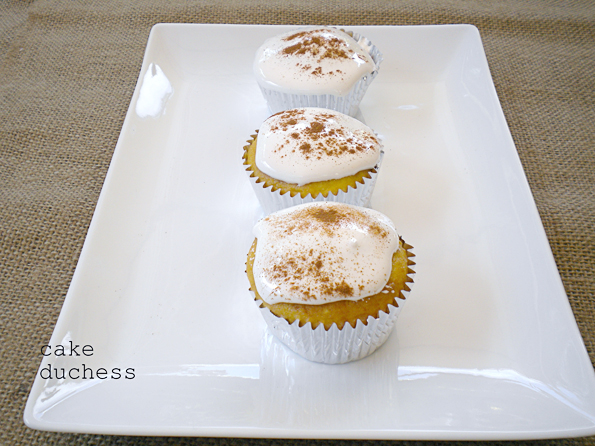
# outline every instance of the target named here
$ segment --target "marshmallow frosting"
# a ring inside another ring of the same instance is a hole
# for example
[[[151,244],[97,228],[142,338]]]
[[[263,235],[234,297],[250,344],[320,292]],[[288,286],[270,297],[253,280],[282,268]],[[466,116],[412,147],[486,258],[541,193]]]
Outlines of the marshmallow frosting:
[[[300,205],[274,213],[260,220],[253,229],[257,242],[253,271],[256,287],[261,298],[270,305],[280,302],[315,305],[344,300],[356,301],[381,292],[387,283],[391,273],[393,255],[399,248],[399,239],[395,227],[388,217],[375,210],[332,202],[319,202]]]
[[[315,27],[286,33],[267,40],[257,51],[254,63],[254,70],[258,83],[281,92],[295,94],[330,94],[338,96],[346,95],[357,81],[374,71],[375,64],[371,57],[351,36],[340,30],[328,27]]]
[[[258,133],[256,149],[256,166],[267,175],[287,183],[302,185],[314,182],[343,178],[376,166],[379,160],[382,147],[372,129],[354,118],[332,110],[317,108],[299,108],[278,113],[265,120]]]

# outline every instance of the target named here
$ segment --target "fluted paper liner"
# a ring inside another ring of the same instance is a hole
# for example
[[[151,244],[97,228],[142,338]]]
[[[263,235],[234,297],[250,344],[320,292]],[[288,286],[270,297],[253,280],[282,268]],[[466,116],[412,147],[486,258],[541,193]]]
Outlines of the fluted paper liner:
[[[329,94],[317,95],[293,94],[280,92],[260,83],[259,86],[272,114],[289,109],[301,107],[317,107],[335,110],[353,117],[357,114],[359,105],[369,86],[377,75],[381,63],[383,59],[382,54],[370,40],[360,34],[349,31],[342,30],[352,37],[363,48],[368,52],[375,64],[374,70],[370,74],[366,75],[359,80],[346,95],[341,96]]]
[[[310,194],[306,195],[303,199],[299,193],[294,196],[289,192],[282,193],[280,189],[273,190],[273,185],[265,187],[264,181],[258,178],[256,173],[250,168],[252,167],[248,162],[246,154],[248,149],[256,136],[255,133],[244,147],[243,158],[251,185],[266,215],[290,207],[302,204],[314,202],[338,202],[363,207],[369,207],[371,198],[377,179],[384,153],[381,149],[379,160],[377,164],[372,168],[375,170],[369,173],[370,178],[363,178],[361,182],[357,182],[355,187],[349,186],[346,192],[339,189],[336,195],[329,191],[326,197],[321,193],[314,197]]]
[[[394,327],[396,321],[409,294],[415,273],[411,267],[416,264],[410,258],[415,256],[411,251],[412,246],[403,242],[403,247],[407,250],[408,262],[408,271],[405,289],[401,291],[396,299],[399,306],[388,305],[388,313],[379,310],[378,317],[369,316],[365,325],[361,320],[357,320],[355,328],[346,322],[341,330],[334,323],[329,330],[325,330],[324,326],[321,322],[314,330],[310,322],[300,327],[297,320],[290,324],[286,319],[276,316],[257,299],[254,292],[250,290],[269,329],[284,344],[299,355],[311,361],[329,364],[340,364],[361,359],[371,354],[381,346],[388,338]]]

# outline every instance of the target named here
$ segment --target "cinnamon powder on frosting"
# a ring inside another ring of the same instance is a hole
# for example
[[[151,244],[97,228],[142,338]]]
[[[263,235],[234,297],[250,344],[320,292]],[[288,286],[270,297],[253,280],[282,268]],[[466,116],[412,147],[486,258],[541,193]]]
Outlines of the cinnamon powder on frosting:
[[[337,118],[333,113],[321,111],[316,115],[315,120],[311,121],[305,128],[302,124],[306,119],[304,115],[304,109],[293,109],[277,113],[272,116],[274,123],[270,126],[270,131],[289,131],[292,126],[296,129],[289,134],[290,139],[303,141],[297,148],[307,160],[312,156],[320,160],[323,156],[339,158],[343,154],[348,153],[354,155],[368,151],[379,143],[376,137],[372,134],[358,134],[356,138],[347,128],[330,128],[329,124]],[[277,150],[283,151],[285,145],[289,145],[289,138]]]
[[[336,234],[340,227],[357,227],[382,246],[387,244],[388,231],[372,217],[353,208],[344,206],[311,206],[282,216],[274,217],[269,216],[264,219],[270,226],[269,230],[281,237],[299,238],[299,234],[317,233],[322,235],[317,246],[312,247],[298,243],[292,246],[291,252],[276,258],[274,263],[263,270],[267,282],[277,284],[299,295],[303,302],[307,303],[319,297],[338,296],[345,298],[353,297],[355,293],[354,287],[361,291],[370,282],[362,275],[354,277],[343,275],[341,266],[346,261],[329,242]]]
[[[291,42],[298,39],[298,42],[284,48],[280,53],[286,57],[301,56],[308,56],[314,59],[314,63],[319,63],[326,59],[339,60],[344,60],[351,59],[356,53],[347,46],[346,42],[335,36],[324,35],[322,30],[311,30],[298,32],[284,38],[284,41]],[[340,70],[332,70],[324,73],[320,66],[313,69],[310,63],[303,64],[298,62],[295,66],[304,71],[308,71],[313,75],[319,77],[325,75],[340,76],[344,73]]]
[[[304,31],[293,34],[283,39],[285,41],[291,41],[297,39],[302,39],[301,41],[283,49],[283,54],[288,55],[299,54],[297,55],[307,54],[313,56],[317,56],[316,60],[319,62],[325,59],[350,59],[350,53],[354,52],[347,48],[346,44],[340,39],[334,36],[328,37],[320,34],[320,30],[314,30],[310,31]]]

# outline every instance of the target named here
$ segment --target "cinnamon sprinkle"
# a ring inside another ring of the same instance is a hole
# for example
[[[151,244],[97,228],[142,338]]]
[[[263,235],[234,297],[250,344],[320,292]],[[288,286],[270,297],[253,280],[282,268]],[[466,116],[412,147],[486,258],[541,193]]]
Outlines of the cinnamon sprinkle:
[[[281,285],[298,294],[303,302],[308,302],[320,296],[338,296],[349,298],[355,296],[355,288],[361,291],[368,282],[362,277],[348,277],[341,273],[341,266],[347,261],[336,252],[334,247],[328,241],[335,237],[339,227],[356,227],[376,240],[381,246],[387,242],[388,230],[371,216],[347,205],[325,204],[317,206],[309,206],[286,214],[267,217],[263,220],[271,224],[270,230],[284,238],[290,235],[296,242],[291,251],[285,253],[286,257],[277,257],[274,264],[265,269],[263,273],[267,282]],[[313,234],[311,233],[324,234],[320,244],[315,248],[300,244],[300,234]]]
[[[317,159],[324,157],[333,157],[338,158],[347,154],[352,155],[363,154],[375,149],[380,143],[373,133],[360,131],[355,134],[345,127],[334,128],[330,127],[335,122],[337,115],[331,112],[321,111],[309,122],[305,116],[304,109],[293,109],[277,113],[270,117],[270,130],[274,132],[282,131],[288,133],[288,138],[281,146],[280,151],[286,146],[290,147],[290,139],[299,143],[299,150],[305,158],[315,157]]]
[[[292,44],[281,50],[281,54],[287,57],[308,57],[313,58],[315,63],[320,63],[324,60],[328,59],[335,60],[341,60],[350,59],[356,54],[354,50],[349,47],[346,41],[338,37],[331,35],[326,35],[324,30],[316,29],[318,30],[303,31],[297,32],[286,37],[282,40]],[[329,75],[334,76],[339,76],[344,73],[340,70],[332,70],[324,74],[320,66],[313,69],[311,64],[302,64],[298,63],[295,65],[305,71],[309,71],[312,75],[317,76]]]

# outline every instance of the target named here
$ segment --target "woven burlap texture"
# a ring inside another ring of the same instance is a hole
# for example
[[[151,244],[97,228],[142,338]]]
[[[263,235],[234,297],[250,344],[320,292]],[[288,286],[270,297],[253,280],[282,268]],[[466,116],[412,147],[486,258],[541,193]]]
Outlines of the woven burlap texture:
[[[523,1],[467,2],[461,0],[341,1],[183,1],[51,0],[29,1],[5,1],[0,4],[0,294],[2,309],[0,368],[1,389],[0,414],[0,443],[8,445],[31,444],[90,445],[135,444],[278,444],[273,440],[146,438],[46,433],[27,429],[22,422],[25,401],[40,363],[38,347],[49,340],[75,267],[137,79],[151,25],[161,22],[278,24],[410,25],[417,24],[472,23],[480,29],[496,88],[538,208],[567,293],[591,360],[595,362],[595,245],[593,225],[595,218],[595,4],[591,0],[562,2],[534,0]],[[594,444],[593,438],[548,441],[549,445]],[[292,441],[296,444],[359,444],[368,442],[320,441]]]

